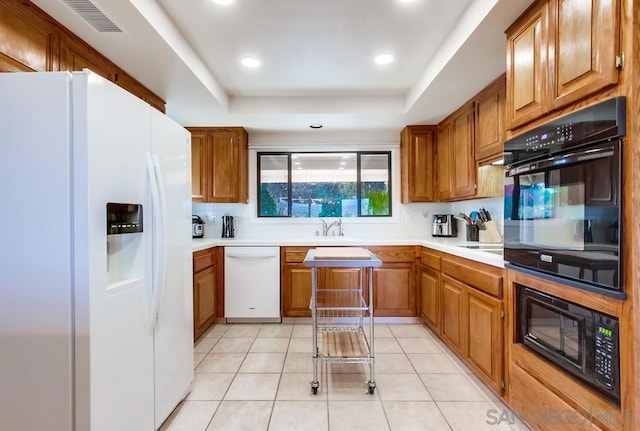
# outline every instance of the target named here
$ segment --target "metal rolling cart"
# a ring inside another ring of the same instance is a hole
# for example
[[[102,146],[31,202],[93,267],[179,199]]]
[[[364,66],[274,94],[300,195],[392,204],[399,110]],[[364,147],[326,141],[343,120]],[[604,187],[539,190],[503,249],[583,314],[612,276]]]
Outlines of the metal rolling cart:
[[[316,395],[320,385],[318,379],[318,363],[369,363],[368,393],[373,394],[376,386],[374,375],[374,320],[373,297],[373,268],[381,266],[382,261],[369,251],[358,247],[320,247],[308,251],[303,264],[312,268],[312,289],[310,305],[312,313],[313,369],[312,392]],[[336,267],[359,268],[359,284],[357,288],[341,286],[323,286],[319,289],[317,269],[321,267]],[[365,332],[364,319],[368,311],[369,317],[368,331]],[[365,276],[368,281],[368,297],[364,295]]]

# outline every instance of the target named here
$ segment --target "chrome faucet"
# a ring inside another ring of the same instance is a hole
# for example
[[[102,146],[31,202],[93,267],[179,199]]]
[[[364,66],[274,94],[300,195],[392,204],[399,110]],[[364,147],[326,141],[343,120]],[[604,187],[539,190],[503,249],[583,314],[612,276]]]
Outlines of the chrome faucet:
[[[339,231],[338,232],[338,236],[343,236],[343,232],[341,218],[339,218],[339,219],[330,223],[327,223],[324,219],[320,219],[323,225],[323,233],[322,235],[326,237],[331,229],[335,226],[338,227]]]

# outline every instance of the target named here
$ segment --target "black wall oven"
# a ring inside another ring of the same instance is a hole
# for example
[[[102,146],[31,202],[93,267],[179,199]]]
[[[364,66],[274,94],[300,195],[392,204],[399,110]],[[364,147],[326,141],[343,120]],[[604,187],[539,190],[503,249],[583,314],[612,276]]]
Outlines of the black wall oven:
[[[619,322],[616,318],[546,294],[521,285],[516,284],[518,341],[568,372],[577,377],[602,394],[619,404],[620,400],[619,343]]]
[[[621,234],[621,164],[623,147],[621,138],[625,135],[625,98],[619,97],[602,102],[553,121],[505,142],[505,187],[504,256],[507,266],[555,279],[574,286],[622,297]]]

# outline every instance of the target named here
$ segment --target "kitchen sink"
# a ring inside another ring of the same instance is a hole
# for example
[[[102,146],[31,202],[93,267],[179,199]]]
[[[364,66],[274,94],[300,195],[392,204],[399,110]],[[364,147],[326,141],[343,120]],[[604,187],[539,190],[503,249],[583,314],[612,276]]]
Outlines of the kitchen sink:
[[[479,251],[480,251],[493,254],[502,256],[503,254],[503,250],[501,249],[492,248],[490,249],[479,249]]]
[[[501,244],[482,244],[474,245],[476,244],[472,245],[462,245],[460,246],[466,248],[471,249],[475,249],[484,251],[487,250],[503,250],[503,245]]]
[[[503,256],[503,244],[475,244],[473,245],[461,245],[461,247],[465,248],[493,254]]]

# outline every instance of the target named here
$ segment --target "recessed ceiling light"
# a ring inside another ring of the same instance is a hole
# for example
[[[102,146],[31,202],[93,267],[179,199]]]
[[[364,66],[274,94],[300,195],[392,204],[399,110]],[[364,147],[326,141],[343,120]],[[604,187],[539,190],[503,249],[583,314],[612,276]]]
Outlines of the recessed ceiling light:
[[[241,62],[245,67],[254,68],[255,68],[259,67],[261,63],[258,59],[251,57],[246,57],[241,60]]]
[[[221,5],[228,5],[234,2],[232,1],[234,0],[211,0],[215,3]]]
[[[313,129],[319,129],[323,127],[323,125],[321,124],[311,124],[309,127]]]
[[[382,64],[380,65],[387,64],[388,64],[392,62],[394,58],[392,55],[388,54],[381,54],[383,55],[379,55],[373,60],[378,64]]]

